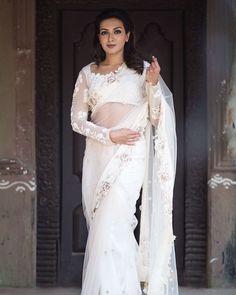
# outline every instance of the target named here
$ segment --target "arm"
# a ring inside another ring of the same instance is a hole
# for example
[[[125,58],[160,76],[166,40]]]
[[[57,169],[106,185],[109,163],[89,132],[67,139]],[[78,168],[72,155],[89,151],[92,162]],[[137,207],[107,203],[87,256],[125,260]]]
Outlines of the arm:
[[[89,137],[98,141],[104,144],[107,144],[111,142],[109,136],[109,129],[99,126],[87,120],[88,116],[88,106],[87,102],[88,96],[88,87],[85,74],[84,75],[83,69],[79,74],[79,75],[75,84],[72,101],[71,112],[71,124],[73,131]]]
[[[149,117],[150,121],[153,126],[157,126],[158,124],[161,106],[162,93],[159,81],[156,85],[153,85],[149,82],[145,81],[145,88],[148,100],[149,110]]]
[[[151,64],[147,63],[149,62],[144,62],[145,72],[144,70],[145,80],[145,91],[147,96],[149,108],[149,115],[150,121],[152,125],[157,126],[158,124],[158,120],[160,115],[161,101],[163,95],[162,94],[160,83],[159,81],[160,77],[160,67],[155,57],[154,56]]]

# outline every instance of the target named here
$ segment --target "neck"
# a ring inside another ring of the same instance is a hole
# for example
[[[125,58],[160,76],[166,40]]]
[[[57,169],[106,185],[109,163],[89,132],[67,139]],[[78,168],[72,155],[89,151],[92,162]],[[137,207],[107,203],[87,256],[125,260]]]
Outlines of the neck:
[[[120,55],[106,55],[106,57],[104,61],[103,62],[104,65],[109,65],[111,66],[121,64],[124,62],[123,53],[122,55],[118,54]]]

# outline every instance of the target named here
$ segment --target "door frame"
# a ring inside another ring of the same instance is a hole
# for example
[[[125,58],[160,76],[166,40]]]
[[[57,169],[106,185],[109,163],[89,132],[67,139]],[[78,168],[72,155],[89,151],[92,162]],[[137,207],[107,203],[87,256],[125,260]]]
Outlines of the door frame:
[[[110,7],[110,1],[104,0],[102,5],[100,0],[90,2],[83,0],[78,1],[60,0],[37,0],[36,5],[36,137],[37,189],[37,286],[53,286],[60,285],[60,238],[61,226],[60,222],[61,212],[61,144],[60,139],[61,127],[60,60],[61,54],[60,49],[60,18],[62,10],[93,10],[99,2],[101,9]],[[149,0],[144,2],[140,0],[135,2],[136,10],[161,9],[177,9],[183,11],[184,19],[184,46],[185,114],[185,184],[185,210],[184,214],[185,224],[185,252],[182,273],[180,280],[180,285],[197,286],[206,286],[207,231],[207,131],[206,58],[206,4],[204,0],[197,1],[183,0],[173,0],[168,8],[165,0]],[[133,10],[133,1],[122,0],[118,3],[120,8],[124,7],[128,10]]]

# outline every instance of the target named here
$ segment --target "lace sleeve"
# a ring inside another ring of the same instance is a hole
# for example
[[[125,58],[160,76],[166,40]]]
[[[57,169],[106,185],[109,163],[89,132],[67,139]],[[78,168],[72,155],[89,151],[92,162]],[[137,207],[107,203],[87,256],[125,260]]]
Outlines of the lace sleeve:
[[[145,82],[145,87],[148,100],[149,108],[149,118],[152,125],[157,126],[158,124],[160,114],[161,102],[162,94],[160,84],[160,82],[153,86],[151,83],[147,82]]]
[[[88,87],[86,78],[85,74],[82,70],[79,74],[75,84],[72,101],[71,110],[71,124],[73,131],[89,137],[98,141],[105,144],[111,143],[109,136],[109,129],[99,126],[89,121],[88,120],[88,106],[87,102],[88,98]]]

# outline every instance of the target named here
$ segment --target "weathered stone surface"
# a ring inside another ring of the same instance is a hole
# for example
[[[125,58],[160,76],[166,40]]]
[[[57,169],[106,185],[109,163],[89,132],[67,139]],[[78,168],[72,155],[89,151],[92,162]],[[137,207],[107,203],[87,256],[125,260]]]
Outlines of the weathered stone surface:
[[[235,17],[234,13],[236,6],[235,1],[225,0],[208,0],[207,23],[207,73],[208,95],[208,165],[209,188],[208,193],[208,259],[207,263],[208,275],[208,283],[212,287],[236,286],[236,184],[236,166],[228,147],[227,130],[227,120],[229,123],[229,118],[227,118],[227,103],[229,99],[232,101],[232,96],[230,83],[232,83],[232,65],[235,58]],[[236,136],[235,132],[232,136]],[[223,56],[227,58],[222,59]]]
[[[34,191],[33,193],[28,189],[16,192],[13,185],[10,189],[0,190],[1,205],[0,208],[0,285],[5,286],[33,286],[35,277],[35,240],[36,236],[35,231],[35,223],[34,219],[35,207]]]
[[[0,114],[0,223],[0,285],[5,286],[34,286],[36,274],[36,212],[35,207],[36,201],[35,172],[35,137],[34,110],[34,18],[34,1],[28,0],[2,0],[0,3],[0,61],[1,65],[0,74],[0,97],[1,101]]]
[[[227,189],[222,185],[218,185],[218,187],[209,191],[208,199],[209,201],[208,232],[208,238],[209,242],[208,247],[208,266],[209,282],[211,286],[220,287],[227,287],[236,286],[236,236],[236,196],[235,192],[236,186],[231,186]]]

